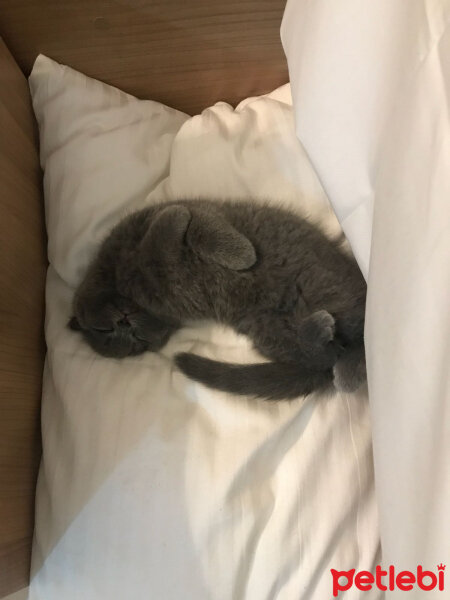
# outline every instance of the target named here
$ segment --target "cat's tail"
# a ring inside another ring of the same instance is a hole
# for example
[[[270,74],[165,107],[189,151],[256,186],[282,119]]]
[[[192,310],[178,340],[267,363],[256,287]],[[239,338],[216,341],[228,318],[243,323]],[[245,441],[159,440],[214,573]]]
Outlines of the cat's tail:
[[[181,353],[176,355],[175,362],[178,367],[186,376],[211,388],[239,395],[246,395],[271,400],[291,399],[318,391],[332,390],[333,370],[316,370],[308,369],[303,366],[291,363],[280,363],[272,362],[253,364],[239,364],[220,362],[189,353]]]

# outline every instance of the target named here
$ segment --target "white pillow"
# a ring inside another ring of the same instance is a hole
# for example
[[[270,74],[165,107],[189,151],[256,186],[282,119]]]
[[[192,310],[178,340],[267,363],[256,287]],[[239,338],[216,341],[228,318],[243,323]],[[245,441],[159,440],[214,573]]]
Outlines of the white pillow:
[[[374,496],[368,405],[364,394],[272,403],[232,397],[192,383],[174,369],[170,356],[181,349],[237,361],[256,359],[247,341],[227,329],[207,325],[181,330],[160,354],[149,354],[119,361],[96,356],[77,334],[67,329],[72,293],[99,242],[122,214],[156,200],[189,197],[274,199],[321,220],[323,226],[336,232],[338,225],[295,133],[288,85],[266,96],[246,100],[235,109],[221,102],[193,118],[151,101],[141,101],[40,56],[29,79],[40,131],[49,245],[46,334],[48,346],[42,415],[44,451],[37,492],[37,513],[30,600],[144,600],[239,600],[322,600],[332,594],[330,569],[372,568],[378,557],[379,544]]]

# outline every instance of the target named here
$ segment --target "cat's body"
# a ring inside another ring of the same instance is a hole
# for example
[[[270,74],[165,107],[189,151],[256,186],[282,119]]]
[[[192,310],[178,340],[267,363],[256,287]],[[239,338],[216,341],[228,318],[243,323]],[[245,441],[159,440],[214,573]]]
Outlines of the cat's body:
[[[124,356],[161,348],[173,332],[189,320],[211,319],[230,326],[238,332],[250,337],[256,349],[271,362],[254,365],[230,365],[184,354],[175,359],[180,369],[192,378],[218,389],[276,399],[293,397],[331,386],[334,378],[338,388],[355,389],[365,377],[363,334],[366,285],[355,261],[311,223],[284,209],[248,202],[211,202],[204,199],[161,204],[147,208],[124,219],[105,241],[76,294],[74,305],[76,321],[90,344],[100,353],[111,356]]]

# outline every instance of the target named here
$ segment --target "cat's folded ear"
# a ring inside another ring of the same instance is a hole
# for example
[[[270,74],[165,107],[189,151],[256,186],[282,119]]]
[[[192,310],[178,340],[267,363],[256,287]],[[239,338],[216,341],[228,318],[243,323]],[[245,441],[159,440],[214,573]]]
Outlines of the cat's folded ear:
[[[81,326],[78,320],[75,316],[72,316],[68,323],[67,324],[68,328],[75,331],[81,331]]]
[[[196,207],[192,211],[182,205],[172,205],[160,211],[152,221],[141,243],[143,266],[148,261],[155,261],[159,258],[165,261],[175,260],[180,254],[181,246],[185,243],[206,262],[216,263],[232,270],[242,270],[250,268],[256,261],[256,254],[253,245],[245,236],[240,233],[218,213],[212,210],[200,210]]]

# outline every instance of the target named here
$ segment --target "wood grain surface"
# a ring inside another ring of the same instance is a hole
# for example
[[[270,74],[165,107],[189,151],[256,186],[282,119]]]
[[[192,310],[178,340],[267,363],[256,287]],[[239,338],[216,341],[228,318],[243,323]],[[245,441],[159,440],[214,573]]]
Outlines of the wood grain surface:
[[[41,175],[38,161],[36,133],[27,83],[22,73],[0,41],[0,597],[27,585],[33,524],[35,484],[40,455],[39,416],[42,372],[44,356],[43,331],[43,298],[46,264]]]
[[[0,32],[24,72],[28,74],[38,53],[43,53],[88,75],[114,85],[138,97],[157,100],[193,115],[218,100],[225,100],[234,105],[247,96],[268,92],[289,80],[279,32],[285,0],[64,0],[0,0]]]

